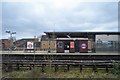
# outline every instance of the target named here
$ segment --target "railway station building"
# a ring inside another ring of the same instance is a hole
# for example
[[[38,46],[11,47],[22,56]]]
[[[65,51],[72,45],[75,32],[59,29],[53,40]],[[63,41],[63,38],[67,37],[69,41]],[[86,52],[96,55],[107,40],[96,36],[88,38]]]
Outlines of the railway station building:
[[[27,42],[32,42],[36,44],[34,45],[36,50],[39,51],[50,51],[60,53],[92,53],[101,52],[99,53],[104,52],[116,52],[120,51],[120,32],[43,32],[47,35],[41,35],[41,39],[40,41],[37,37],[36,39],[34,38],[25,38],[15,41],[14,43],[16,47],[15,51],[16,50],[21,51],[22,49],[22,51],[26,49],[27,48],[26,45],[27,47]],[[2,41],[2,46],[3,50],[8,50],[10,47],[10,43],[9,41],[11,40],[5,39],[0,40]]]
[[[49,39],[48,40],[48,45],[51,44],[51,41],[56,41],[56,44],[54,44],[55,49],[56,47],[56,52],[59,53],[91,53],[89,52],[95,53],[97,51],[106,51],[110,52],[112,51],[116,52],[119,51],[120,47],[120,32],[44,32]]]

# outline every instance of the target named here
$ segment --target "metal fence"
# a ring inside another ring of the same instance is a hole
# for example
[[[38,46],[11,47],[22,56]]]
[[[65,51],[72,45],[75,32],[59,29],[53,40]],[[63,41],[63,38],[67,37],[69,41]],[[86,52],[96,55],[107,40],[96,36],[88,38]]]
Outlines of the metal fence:
[[[101,41],[99,42],[95,42],[94,45],[96,52],[116,52],[120,51],[119,47],[120,49],[120,42],[116,41]]]

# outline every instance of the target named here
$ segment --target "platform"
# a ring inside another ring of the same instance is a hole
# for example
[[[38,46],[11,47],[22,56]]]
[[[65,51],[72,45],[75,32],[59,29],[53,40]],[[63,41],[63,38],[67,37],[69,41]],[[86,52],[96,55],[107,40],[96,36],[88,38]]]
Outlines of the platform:
[[[37,51],[34,53],[35,52],[31,52],[17,51],[10,51],[12,52],[8,51],[1,51],[0,54],[17,54],[21,55],[19,54],[24,55],[25,54],[26,55],[30,55],[28,54],[32,55],[36,54],[34,55],[120,55],[120,53],[118,52],[103,52],[89,53],[57,53],[53,52],[49,53],[46,51]]]

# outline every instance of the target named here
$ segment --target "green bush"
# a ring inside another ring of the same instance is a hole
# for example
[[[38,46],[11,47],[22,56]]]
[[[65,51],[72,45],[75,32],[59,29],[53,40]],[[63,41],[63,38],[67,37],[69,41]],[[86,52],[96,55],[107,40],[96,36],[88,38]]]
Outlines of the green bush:
[[[114,75],[120,78],[120,63],[116,63],[114,60],[113,65],[113,70],[112,71],[113,75]]]

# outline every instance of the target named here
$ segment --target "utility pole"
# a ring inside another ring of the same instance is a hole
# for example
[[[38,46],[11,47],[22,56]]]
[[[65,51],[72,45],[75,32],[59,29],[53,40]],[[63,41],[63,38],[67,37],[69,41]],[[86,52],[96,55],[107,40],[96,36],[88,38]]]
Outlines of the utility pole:
[[[9,41],[10,45],[9,43],[10,52],[12,52],[12,48],[13,42],[12,35],[15,34],[16,34],[16,32],[6,31],[6,34],[7,32],[10,36],[10,43]],[[9,55],[8,53],[8,64],[10,60]],[[9,66],[10,66],[10,65],[9,64]]]
[[[54,24],[54,30],[53,30],[53,34],[51,36],[50,35],[48,36],[49,37],[48,39],[49,39],[49,49],[51,54],[49,54],[49,60],[50,60],[50,77],[51,77],[51,72],[52,72],[52,62],[54,59],[53,59],[53,55],[52,55],[53,54],[53,51],[50,45],[52,45],[53,46],[54,44],[53,43],[54,43],[55,40],[54,40],[55,39],[55,24]],[[50,43],[52,43],[50,44]],[[53,45],[52,45],[53,44]],[[54,48],[53,49],[54,49]]]
[[[33,61],[35,62],[35,56],[36,46],[36,41],[37,43],[36,38],[36,36],[34,36],[34,60]],[[34,64],[35,67],[35,63]]]

